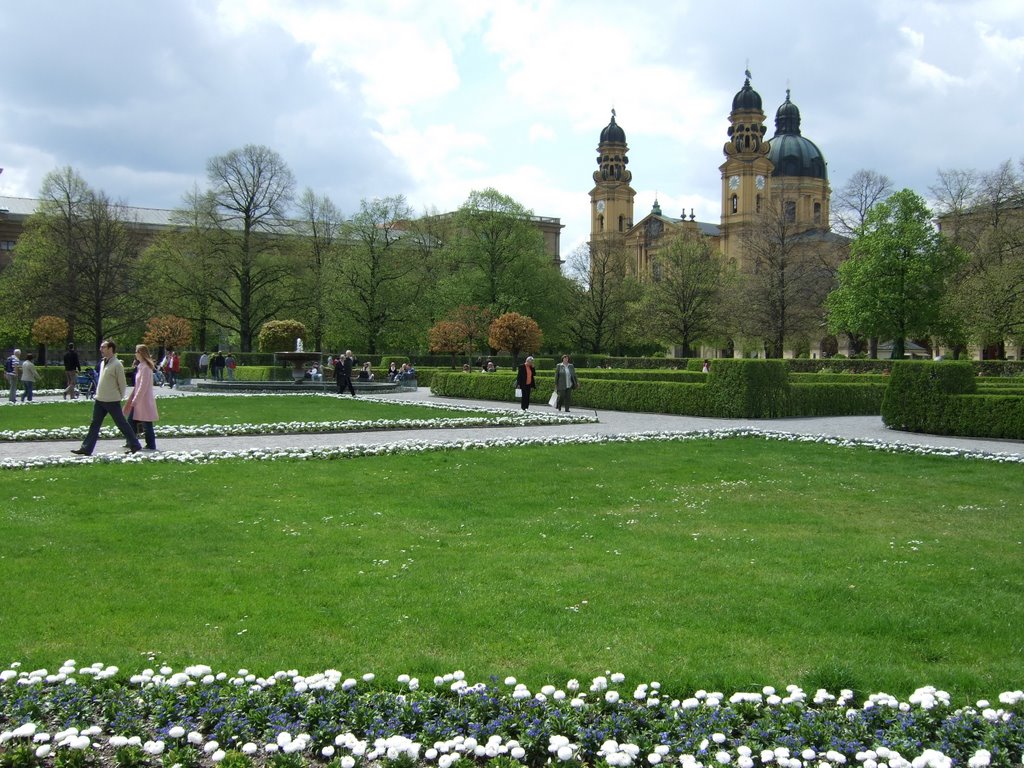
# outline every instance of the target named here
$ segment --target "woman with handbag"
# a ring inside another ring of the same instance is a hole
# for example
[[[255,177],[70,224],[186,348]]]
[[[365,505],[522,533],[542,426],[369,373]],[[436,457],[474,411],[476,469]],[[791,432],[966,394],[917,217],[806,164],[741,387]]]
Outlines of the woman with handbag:
[[[522,365],[518,366],[516,383],[516,387],[520,394],[521,407],[524,411],[529,409],[531,393],[536,386],[536,382],[534,364],[534,357],[528,356]]]
[[[555,406],[558,411],[564,406],[566,412],[568,413],[570,409],[572,391],[578,387],[578,382],[573,364],[571,364],[570,359],[568,355],[563,355],[561,361],[556,367],[555,380],[556,378],[556,395]]]

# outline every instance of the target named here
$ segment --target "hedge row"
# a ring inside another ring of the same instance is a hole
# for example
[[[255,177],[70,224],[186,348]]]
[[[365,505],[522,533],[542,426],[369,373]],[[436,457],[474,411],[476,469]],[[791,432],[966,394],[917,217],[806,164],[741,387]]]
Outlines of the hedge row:
[[[1024,439],[1024,397],[1014,394],[977,394],[978,382],[972,362],[919,362],[901,361],[894,365],[882,407],[883,422],[890,428],[923,433],[972,437]]]
[[[803,416],[879,414],[884,386],[880,383],[857,383],[789,384],[787,366],[781,361],[747,360],[718,361],[709,374],[700,374],[698,382],[643,380],[623,380],[612,378],[589,378],[585,372],[580,377],[580,389],[573,393],[573,405],[586,408],[728,418],[769,418]],[[481,375],[435,371],[430,386],[435,395],[476,399],[510,401],[514,399],[515,376],[504,373]],[[533,395],[534,402],[545,402],[554,387],[554,376],[538,378],[538,386]]]

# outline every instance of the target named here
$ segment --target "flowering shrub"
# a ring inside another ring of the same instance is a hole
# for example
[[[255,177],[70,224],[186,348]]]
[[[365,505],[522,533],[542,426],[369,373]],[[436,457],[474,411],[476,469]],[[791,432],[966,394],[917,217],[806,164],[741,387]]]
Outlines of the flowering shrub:
[[[575,679],[533,690],[513,677],[470,685],[459,670],[423,683],[405,674],[389,684],[378,684],[372,672],[356,679],[333,669],[307,676],[291,669],[263,677],[244,669],[229,675],[198,664],[177,672],[168,666],[127,676],[101,664],[78,668],[72,659],[56,671],[20,671],[15,664],[0,675],[0,765],[86,765],[99,761],[153,766],[240,764],[243,756],[276,766],[329,765],[350,768],[379,764],[390,767],[421,765],[449,768],[456,763],[499,766],[590,765],[620,767],[678,764],[684,768],[839,768],[933,768],[1011,766],[1021,761],[1024,744],[1024,691],[1000,693],[997,706],[986,700],[954,709],[947,693],[926,686],[903,701],[881,692],[858,702],[850,691],[806,693],[797,686],[732,693],[697,691],[687,697],[671,695],[656,681],[627,685],[623,674],[600,675],[587,684]]]

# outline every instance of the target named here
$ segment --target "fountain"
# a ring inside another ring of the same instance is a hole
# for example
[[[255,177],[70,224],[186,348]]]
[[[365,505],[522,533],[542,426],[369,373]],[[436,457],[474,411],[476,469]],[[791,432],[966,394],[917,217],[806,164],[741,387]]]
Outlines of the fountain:
[[[321,356],[320,352],[305,352],[303,346],[302,338],[297,338],[295,351],[279,352],[275,353],[275,359],[290,362],[292,367],[291,375],[294,383],[299,384],[305,379],[306,371],[305,367],[306,363],[320,360]]]

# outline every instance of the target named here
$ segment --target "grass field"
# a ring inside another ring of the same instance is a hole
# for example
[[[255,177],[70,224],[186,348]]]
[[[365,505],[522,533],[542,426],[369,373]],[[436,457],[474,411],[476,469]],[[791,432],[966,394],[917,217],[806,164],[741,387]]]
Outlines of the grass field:
[[[204,395],[159,398],[157,402],[160,419],[156,426],[219,424],[261,424],[300,421],[431,419],[466,417],[465,411],[434,408],[397,402],[370,402],[364,399],[329,397],[318,395],[274,396],[253,397]],[[4,407],[0,421],[0,428],[8,430],[51,429],[74,426],[88,426],[92,413],[92,401],[81,400],[73,402],[49,402],[28,406]]]
[[[1024,507],[1019,466],[750,439],[547,447],[432,453],[326,462],[220,462],[208,465],[99,465],[0,473],[0,581],[5,593],[0,614],[0,659],[56,668],[66,657],[138,668],[151,663],[206,663],[223,669],[325,669],[427,676],[463,668],[471,680],[512,674],[536,684],[616,671],[681,687],[742,691],[766,684],[905,693],[930,683],[967,697],[1014,689],[1024,677]]]

